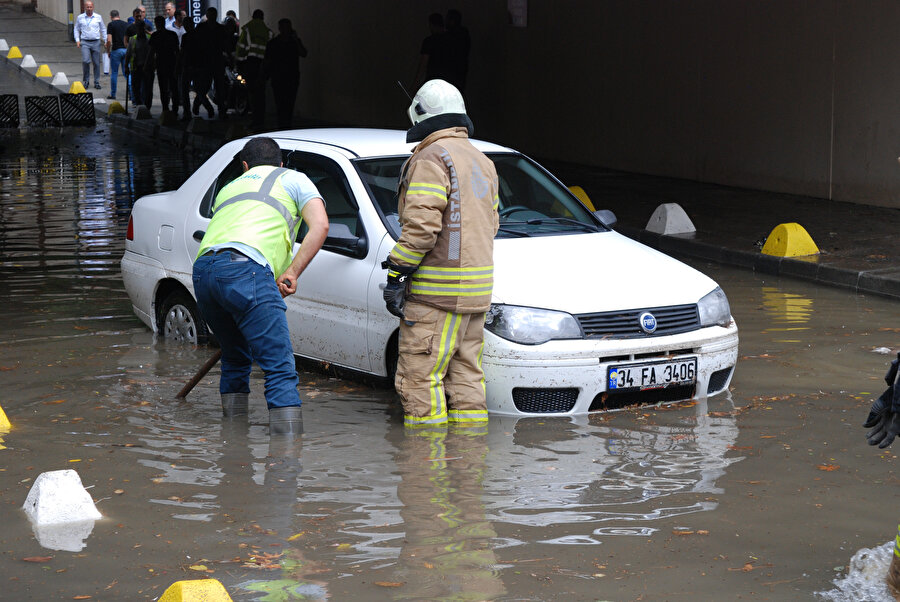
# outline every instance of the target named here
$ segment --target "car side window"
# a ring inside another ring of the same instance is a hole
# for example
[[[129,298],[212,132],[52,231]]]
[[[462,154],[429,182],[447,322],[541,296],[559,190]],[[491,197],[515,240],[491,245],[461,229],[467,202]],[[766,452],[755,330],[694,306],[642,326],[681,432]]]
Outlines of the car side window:
[[[287,154],[284,162],[284,166],[304,173],[316,187],[324,200],[329,221],[329,237],[341,234],[351,235],[361,239],[366,236],[359,216],[358,207],[349,187],[349,183],[343,170],[335,161],[315,154],[295,151]],[[301,242],[307,231],[304,223],[297,236],[297,242]]]
[[[201,216],[208,218],[212,218],[212,207],[217,194],[229,183],[238,177],[243,173],[242,165],[237,154],[212,183],[202,199],[199,209]]]

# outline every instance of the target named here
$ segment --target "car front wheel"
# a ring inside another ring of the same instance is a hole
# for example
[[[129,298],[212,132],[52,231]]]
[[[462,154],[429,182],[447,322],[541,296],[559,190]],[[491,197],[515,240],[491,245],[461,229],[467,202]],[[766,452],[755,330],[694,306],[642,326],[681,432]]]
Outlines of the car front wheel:
[[[166,341],[181,342],[195,345],[207,343],[209,333],[206,325],[199,313],[197,306],[193,299],[185,291],[175,291],[167,296],[163,302],[161,307],[160,333]]]

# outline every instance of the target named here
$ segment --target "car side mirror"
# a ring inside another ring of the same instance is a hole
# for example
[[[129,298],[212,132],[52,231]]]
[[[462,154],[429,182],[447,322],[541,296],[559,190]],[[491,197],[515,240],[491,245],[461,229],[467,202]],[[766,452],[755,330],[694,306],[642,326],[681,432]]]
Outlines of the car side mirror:
[[[602,210],[593,211],[593,215],[601,221],[606,227],[613,228],[617,223],[617,218],[612,210],[604,209]]]
[[[324,249],[358,258],[364,257],[368,250],[367,240],[363,237],[359,237],[354,234],[346,224],[339,222],[333,222],[329,224],[329,233],[323,245]]]

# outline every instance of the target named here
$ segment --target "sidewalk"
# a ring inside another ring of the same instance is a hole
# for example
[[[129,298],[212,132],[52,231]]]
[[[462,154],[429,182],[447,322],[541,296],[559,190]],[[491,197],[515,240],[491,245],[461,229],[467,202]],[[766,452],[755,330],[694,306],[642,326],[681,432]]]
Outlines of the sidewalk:
[[[616,230],[668,253],[699,258],[752,269],[769,274],[799,278],[867,294],[874,294],[900,300],[900,209],[888,209],[793,195],[734,188],[698,182],[609,171],[599,168],[546,161],[545,165],[567,184],[583,186],[597,208],[613,209],[619,219]],[[70,83],[81,80],[80,52],[67,37],[66,27],[36,13],[23,12],[18,4],[0,1],[0,39],[34,57],[37,65],[48,64],[52,73],[65,72]],[[160,102],[151,108],[152,119],[137,120],[121,114],[108,118],[114,126],[128,128],[184,149],[212,151],[226,141],[246,134],[246,120],[232,117],[225,121],[195,118],[186,125],[180,121],[170,126],[159,126]],[[781,223],[799,222],[808,232],[821,251],[819,255],[797,258],[781,258],[761,254],[760,248],[772,229]],[[32,89],[46,90],[45,94],[68,92],[69,86],[52,86],[47,78],[34,78],[36,68],[20,69],[21,59],[11,60],[1,51],[4,77],[0,79],[0,93],[26,95]],[[693,237],[662,236],[643,230],[656,207],[663,203],[679,203],[698,230]],[[106,119],[109,77],[102,77],[102,90],[92,90],[99,120]],[[120,77],[118,97],[124,105],[125,84]],[[19,77],[4,76],[18,69]]]

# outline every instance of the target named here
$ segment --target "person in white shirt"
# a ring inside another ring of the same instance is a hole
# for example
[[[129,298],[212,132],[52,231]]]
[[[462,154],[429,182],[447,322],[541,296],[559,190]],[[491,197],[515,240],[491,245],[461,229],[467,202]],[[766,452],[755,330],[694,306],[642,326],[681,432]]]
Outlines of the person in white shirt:
[[[165,11],[166,17],[165,24],[165,28],[176,33],[178,37],[180,48],[181,39],[185,31],[183,24],[183,11],[176,11],[173,2],[167,2],[165,6]]]
[[[89,85],[91,64],[93,64],[94,76],[94,89],[101,89],[100,81],[101,67],[101,48],[107,37],[106,27],[101,16],[94,12],[94,3],[90,0],[86,0],[84,4],[85,12],[78,15],[74,27],[74,34],[76,46],[82,50],[83,84],[86,89]]]

